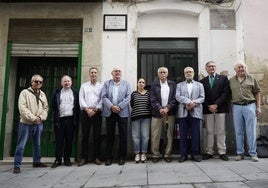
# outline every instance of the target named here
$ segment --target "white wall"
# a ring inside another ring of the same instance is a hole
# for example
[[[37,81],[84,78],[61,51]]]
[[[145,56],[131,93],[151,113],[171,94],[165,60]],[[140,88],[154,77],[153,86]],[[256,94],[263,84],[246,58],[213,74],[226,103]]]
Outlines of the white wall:
[[[181,14],[182,13],[170,12],[166,13],[162,12],[157,12],[159,13],[146,14],[139,16],[138,19],[137,27],[138,31],[138,37],[193,37],[197,38],[199,33],[198,24],[198,17],[196,16]]]
[[[123,78],[129,81],[133,90],[136,88],[137,66],[137,39],[140,37],[174,37],[178,38],[183,37],[194,37],[198,38],[198,52],[199,74],[206,75],[204,66],[207,61],[214,60],[218,65],[218,71],[220,72],[224,71],[230,73],[233,69],[231,65],[237,58],[237,50],[236,30],[210,30],[209,8],[221,8],[203,3],[203,4],[177,0],[171,0],[165,1],[158,0],[154,1],[150,1],[133,5],[117,3],[103,3],[103,14],[128,14],[128,30],[121,32],[111,32],[103,31],[103,44],[102,48],[103,60],[103,69],[102,80],[104,81],[111,78],[110,72],[114,66],[120,66],[123,70]]]

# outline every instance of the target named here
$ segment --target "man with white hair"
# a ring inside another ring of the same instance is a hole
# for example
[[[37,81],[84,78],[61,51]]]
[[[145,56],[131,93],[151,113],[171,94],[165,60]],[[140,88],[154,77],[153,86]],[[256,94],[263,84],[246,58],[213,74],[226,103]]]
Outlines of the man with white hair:
[[[47,167],[47,165],[41,162],[41,137],[43,129],[43,123],[46,119],[48,114],[48,104],[47,99],[45,93],[40,89],[43,85],[43,77],[37,74],[34,74],[31,79],[31,85],[29,88],[22,90],[19,96],[18,105],[20,116],[20,122],[18,128],[18,139],[16,148],[14,156],[14,168],[13,173],[17,174],[21,172],[20,167],[22,162],[25,146],[29,136],[32,135],[33,155],[33,167]]]
[[[191,67],[187,67],[184,69],[185,81],[178,83],[176,89],[176,99],[179,103],[178,107],[177,116],[179,125],[180,135],[180,153],[179,162],[184,162],[187,158],[188,153],[190,153],[192,161],[201,162],[201,157],[199,156],[200,150],[200,124],[203,117],[203,110],[202,103],[204,102],[205,96],[203,84],[199,82],[194,80],[194,69]],[[188,151],[187,139],[188,133],[190,131],[191,139],[191,147],[190,151]]]
[[[126,81],[121,79],[122,74],[122,70],[118,67],[114,67],[111,73],[113,78],[105,82],[102,90],[103,110],[102,114],[106,119],[107,136],[106,141],[106,160],[105,165],[108,166],[112,164],[113,156],[113,147],[114,143],[116,123],[118,125],[119,135],[119,151],[118,155],[119,159],[118,165],[124,165],[127,154],[127,130],[128,118],[130,115],[130,109],[129,104],[131,97],[131,91],[130,84]]]
[[[171,156],[173,140],[173,133],[175,121],[176,108],[177,104],[175,97],[176,89],[176,85],[174,81],[168,80],[168,69],[165,67],[159,67],[158,70],[158,78],[151,84],[150,99],[151,104],[152,108],[151,134],[151,140],[152,162],[157,163],[160,158],[160,153],[159,149],[160,141],[161,137],[162,127],[166,126],[166,121],[168,121],[168,125],[166,134],[167,140],[165,151],[162,152],[165,162],[171,162],[172,160]]]
[[[51,168],[56,168],[62,164],[62,154],[63,156],[65,166],[71,166],[72,164],[70,160],[71,155],[72,151],[72,145],[74,134],[74,130],[78,127],[79,121],[79,104],[78,91],[72,87],[72,80],[70,76],[64,75],[61,79],[61,87],[54,91],[51,99],[51,103],[53,114],[53,118],[55,137],[55,141],[56,145],[55,150],[55,155],[56,159],[54,163],[52,164]],[[64,156],[63,153],[63,148],[64,150]]]
[[[237,156],[235,160],[239,161],[244,159],[244,151],[245,153],[244,144],[244,133],[246,133],[248,146],[248,153],[250,156],[252,161],[257,162],[258,160],[256,149],[257,148],[256,143],[256,132],[257,116],[261,114],[260,101],[261,101],[260,96],[261,89],[256,79],[247,73],[245,63],[237,62],[234,67],[236,75],[232,77],[229,81],[232,94],[232,100],[231,98],[232,106],[233,120],[234,124],[236,139],[236,150]]]

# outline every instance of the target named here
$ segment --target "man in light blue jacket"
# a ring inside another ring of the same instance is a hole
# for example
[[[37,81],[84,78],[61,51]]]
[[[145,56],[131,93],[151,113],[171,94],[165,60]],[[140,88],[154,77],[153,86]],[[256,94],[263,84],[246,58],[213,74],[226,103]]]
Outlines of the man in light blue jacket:
[[[184,162],[187,158],[188,151],[187,150],[187,135],[190,129],[191,141],[191,150],[190,152],[192,160],[198,162],[202,161],[199,155],[200,141],[200,120],[202,119],[203,111],[202,104],[205,98],[204,89],[203,85],[199,82],[193,80],[194,76],[194,71],[192,67],[186,67],[184,70],[186,80],[177,84],[176,93],[176,100],[179,102],[177,116],[179,122],[180,140],[180,155],[179,162]]]
[[[118,67],[114,67],[111,73],[113,78],[105,82],[102,90],[103,110],[102,114],[106,119],[107,136],[106,141],[106,160],[105,165],[108,166],[112,164],[113,156],[113,147],[114,143],[115,133],[116,124],[118,124],[119,136],[119,160],[118,165],[124,165],[127,154],[127,130],[128,118],[130,115],[130,109],[129,104],[131,96],[131,90],[130,85],[127,81],[121,80],[122,70]]]

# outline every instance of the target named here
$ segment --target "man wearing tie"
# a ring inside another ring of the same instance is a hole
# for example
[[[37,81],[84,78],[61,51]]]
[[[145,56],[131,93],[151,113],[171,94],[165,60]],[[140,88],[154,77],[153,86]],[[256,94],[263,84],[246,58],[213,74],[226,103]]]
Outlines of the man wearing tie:
[[[204,89],[203,85],[199,82],[193,80],[194,76],[194,71],[192,67],[186,67],[184,70],[186,80],[177,84],[176,93],[176,99],[179,103],[177,116],[179,125],[180,135],[180,153],[179,162],[184,162],[187,158],[188,153],[187,148],[187,135],[190,129],[191,139],[191,150],[190,152],[192,161],[200,162],[201,158],[199,157],[200,143],[200,121],[202,118],[202,104],[204,101],[205,96],[204,95]]]
[[[217,140],[216,140],[218,152],[220,159],[227,161],[228,157],[226,156],[225,131],[225,117],[228,112],[228,99],[230,96],[230,89],[228,80],[227,76],[216,74],[215,70],[216,70],[215,62],[211,61],[206,63],[206,69],[208,76],[199,81],[203,84],[205,91],[205,101],[203,104],[203,112],[205,120],[205,126],[207,131],[206,144],[206,152],[201,159],[205,160],[213,158],[214,150],[214,136],[216,135]]]

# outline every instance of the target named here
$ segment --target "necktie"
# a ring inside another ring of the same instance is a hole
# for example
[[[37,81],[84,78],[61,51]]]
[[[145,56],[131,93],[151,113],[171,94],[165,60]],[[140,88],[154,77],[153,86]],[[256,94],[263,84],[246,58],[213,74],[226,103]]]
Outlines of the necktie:
[[[210,83],[211,89],[213,87],[214,83],[214,76],[212,74],[210,77]]]

